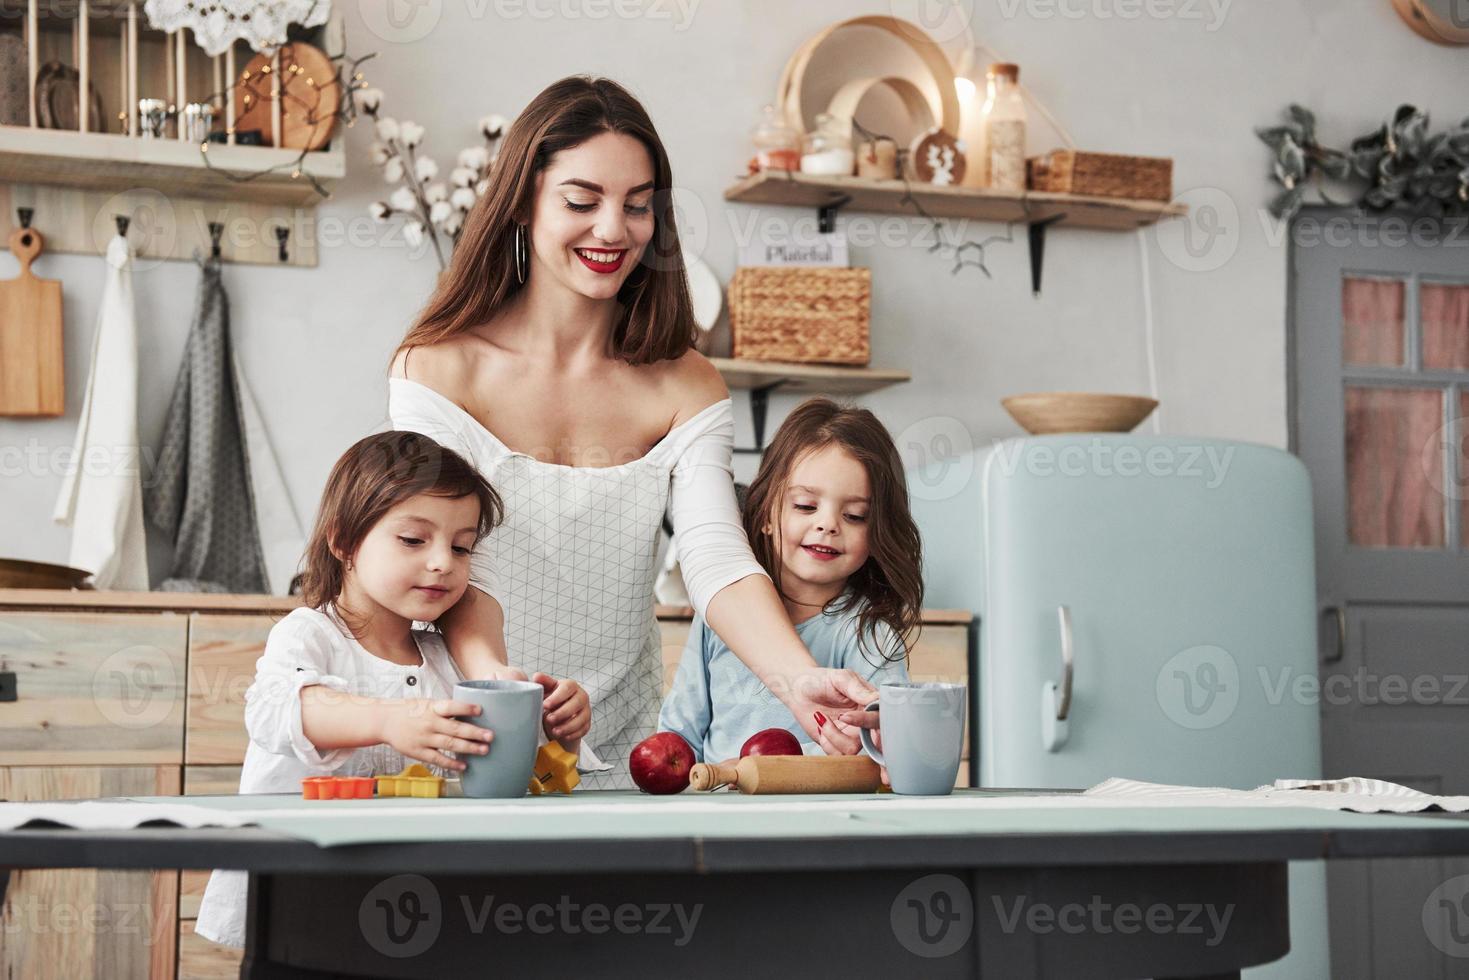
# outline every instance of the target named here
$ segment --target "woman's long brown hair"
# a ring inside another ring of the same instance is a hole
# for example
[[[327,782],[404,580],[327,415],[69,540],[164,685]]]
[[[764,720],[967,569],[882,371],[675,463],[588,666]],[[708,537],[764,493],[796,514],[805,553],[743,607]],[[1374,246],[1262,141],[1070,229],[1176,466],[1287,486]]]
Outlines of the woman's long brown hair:
[[[450,264],[431,299],[394,353],[441,341],[491,320],[520,288],[515,265],[515,229],[533,215],[537,178],[557,153],[577,146],[606,131],[623,134],[639,140],[649,152],[654,172],[653,209],[655,233],[617,295],[620,311],[611,335],[609,355],[635,365],[680,357],[693,346],[697,332],[674,215],[671,169],[666,152],[644,108],[625,88],[608,79],[573,75],[556,82],[536,96],[506,132],[488,179],[489,187],[470,210]]]
[[[301,580],[303,604],[317,610],[338,599],[345,580],[344,559],[354,555],[365,536],[394,505],[422,493],[452,498],[476,495],[481,511],[476,529],[476,544],[504,519],[501,498],[476,469],[456,453],[421,434],[408,431],[391,431],[370,435],[351,446],[336,463],[328,478],[312,533],[305,550]],[[347,624],[356,634],[357,625]]]
[[[875,630],[879,623],[886,624],[905,648],[915,643],[920,631],[923,592],[921,536],[910,512],[905,474],[898,451],[884,425],[867,409],[840,405],[826,398],[811,398],[789,413],[766,449],[758,473],[751,483],[743,510],[743,525],[756,557],[783,596],[779,542],[779,512],[792,471],[801,459],[832,444],[842,447],[865,468],[871,488],[867,525],[870,553],[866,562],[849,578],[845,595],[835,600],[829,612],[843,612],[859,603],[858,635],[865,652],[868,639],[884,661],[902,660],[907,650],[883,651]],[[768,524],[773,534],[761,533]]]

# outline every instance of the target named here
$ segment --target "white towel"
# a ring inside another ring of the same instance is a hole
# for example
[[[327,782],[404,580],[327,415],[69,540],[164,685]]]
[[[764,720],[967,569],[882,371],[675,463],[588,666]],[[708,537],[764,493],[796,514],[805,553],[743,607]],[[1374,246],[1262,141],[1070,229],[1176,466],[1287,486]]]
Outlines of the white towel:
[[[1085,791],[1084,795],[1096,797],[1131,798],[1144,802],[1196,802],[1200,805],[1233,804],[1254,804],[1262,806],[1300,806],[1370,813],[1379,812],[1410,813],[1436,808],[1455,813],[1469,811],[1469,796],[1435,796],[1404,786],[1376,779],[1352,777],[1335,780],[1281,779],[1253,790],[1160,784],[1119,778],[1111,778]]]
[[[110,241],[106,254],[105,286],[97,320],[87,384],[73,452],[52,519],[73,529],[68,564],[92,572],[97,589],[145,590],[149,587],[142,502],[137,414],[138,352],[129,245],[121,234]]]
[[[236,356],[233,363],[240,400],[241,425],[245,436],[248,463],[257,528],[270,591],[276,595],[288,595],[290,583],[300,564],[305,545],[302,527],[268,436],[263,419]]]

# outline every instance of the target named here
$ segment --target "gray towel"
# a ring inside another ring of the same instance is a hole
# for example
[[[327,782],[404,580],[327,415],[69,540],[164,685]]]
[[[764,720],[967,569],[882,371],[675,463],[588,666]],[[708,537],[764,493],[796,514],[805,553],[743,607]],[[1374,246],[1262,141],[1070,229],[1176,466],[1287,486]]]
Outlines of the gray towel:
[[[269,591],[256,520],[229,327],[229,309],[218,260],[210,258],[200,263],[202,273],[194,320],[165,423],[157,463],[145,492],[145,511],[149,520],[174,538],[174,553],[168,577],[158,586],[159,590],[256,593]]]

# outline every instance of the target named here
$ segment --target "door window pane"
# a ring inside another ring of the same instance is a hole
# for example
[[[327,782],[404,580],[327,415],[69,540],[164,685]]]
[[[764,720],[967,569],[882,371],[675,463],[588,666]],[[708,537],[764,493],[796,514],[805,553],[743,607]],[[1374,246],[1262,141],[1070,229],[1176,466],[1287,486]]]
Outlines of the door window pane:
[[[1343,331],[1343,360],[1346,365],[1403,366],[1405,362],[1405,335],[1404,328],[1405,286],[1401,280],[1344,277],[1342,287]]]
[[[1469,370],[1469,285],[1424,283],[1419,290],[1423,350],[1424,367],[1462,371]]]
[[[1365,547],[1442,548],[1445,542],[1443,453],[1440,447],[1443,395],[1438,389],[1347,386],[1345,393],[1345,427],[1349,542]]]

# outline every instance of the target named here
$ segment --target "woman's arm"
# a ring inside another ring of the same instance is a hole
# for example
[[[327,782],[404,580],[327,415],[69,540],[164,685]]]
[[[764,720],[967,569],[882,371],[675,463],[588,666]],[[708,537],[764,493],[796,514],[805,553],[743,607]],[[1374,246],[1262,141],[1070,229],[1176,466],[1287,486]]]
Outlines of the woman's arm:
[[[829,754],[855,754],[861,743],[847,725],[834,721],[840,711],[859,709],[878,696],[876,691],[851,670],[818,667],[791,624],[770,580],[762,575],[751,575],[723,588],[707,603],[706,621],[737,656],[786,705],[803,728]],[[826,720],[824,724],[816,717],[819,711]]]
[[[504,637],[504,616],[501,604],[493,597],[471,585],[456,604],[438,619],[437,624],[443,634],[451,656],[463,677],[470,679],[526,679],[523,672],[508,665],[508,655]]]

